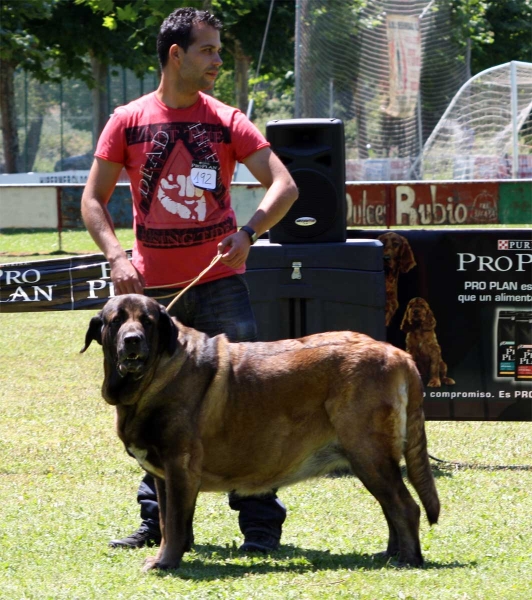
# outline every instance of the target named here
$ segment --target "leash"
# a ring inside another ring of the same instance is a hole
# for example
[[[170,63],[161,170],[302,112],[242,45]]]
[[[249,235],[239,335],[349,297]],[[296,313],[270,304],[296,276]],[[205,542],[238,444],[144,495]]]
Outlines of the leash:
[[[162,286],[148,287],[145,289],[158,289],[165,288],[176,287],[184,283],[190,282],[187,286],[180,291],[168,305],[165,310],[169,311],[171,308],[184,294],[187,291],[193,286],[222,258],[222,254],[217,254],[210,263],[197,277],[192,280],[188,280],[184,282],[169,284]],[[155,299],[161,299],[169,296],[160,296]]]

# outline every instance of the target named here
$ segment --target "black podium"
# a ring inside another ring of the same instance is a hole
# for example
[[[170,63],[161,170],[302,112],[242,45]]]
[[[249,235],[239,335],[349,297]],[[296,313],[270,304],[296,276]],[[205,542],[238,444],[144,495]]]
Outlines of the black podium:
[[[266,341],[299,337],[325,331],[351,330],[367,334],[378,340],[386,340],[384,309],[385,303],[385,281],[383,267],[382,245],[380,241],[368,239],[351,239],[339,243],[278,244],[260,239],[251,249],[247,262],[246,280],[249,286],[252,305],[258,325],[259,339]]]

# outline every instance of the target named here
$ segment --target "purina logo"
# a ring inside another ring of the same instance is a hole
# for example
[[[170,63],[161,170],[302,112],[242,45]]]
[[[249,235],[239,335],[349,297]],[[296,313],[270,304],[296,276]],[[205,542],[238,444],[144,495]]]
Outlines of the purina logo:
[[[532,250],[532,241],[528,240],[498,240],[498,250],[520,251],[525,250]]]

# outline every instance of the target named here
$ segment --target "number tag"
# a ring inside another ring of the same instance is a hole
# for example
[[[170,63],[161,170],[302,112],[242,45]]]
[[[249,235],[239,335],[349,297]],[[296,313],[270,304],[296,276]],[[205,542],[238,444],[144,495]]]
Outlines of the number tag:
[[[217,181],[217,167],[211,163],[193,161],[191,171],[191,179],[194,186],[201,189],[208,190],[212,190],[216,189]]]

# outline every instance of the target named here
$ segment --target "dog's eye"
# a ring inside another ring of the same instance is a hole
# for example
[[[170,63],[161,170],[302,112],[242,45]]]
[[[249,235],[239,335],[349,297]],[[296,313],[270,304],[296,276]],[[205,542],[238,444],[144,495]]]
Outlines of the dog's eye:
[[[111,327],[112,326],[116,326],[120,325],[121,321],[121,319],[119,316],[115,316],[110,322]]]
[[[142,324],[144,327],[148,327],[152,325],[152,320],[147,316],[142,316],[140,320]]]

